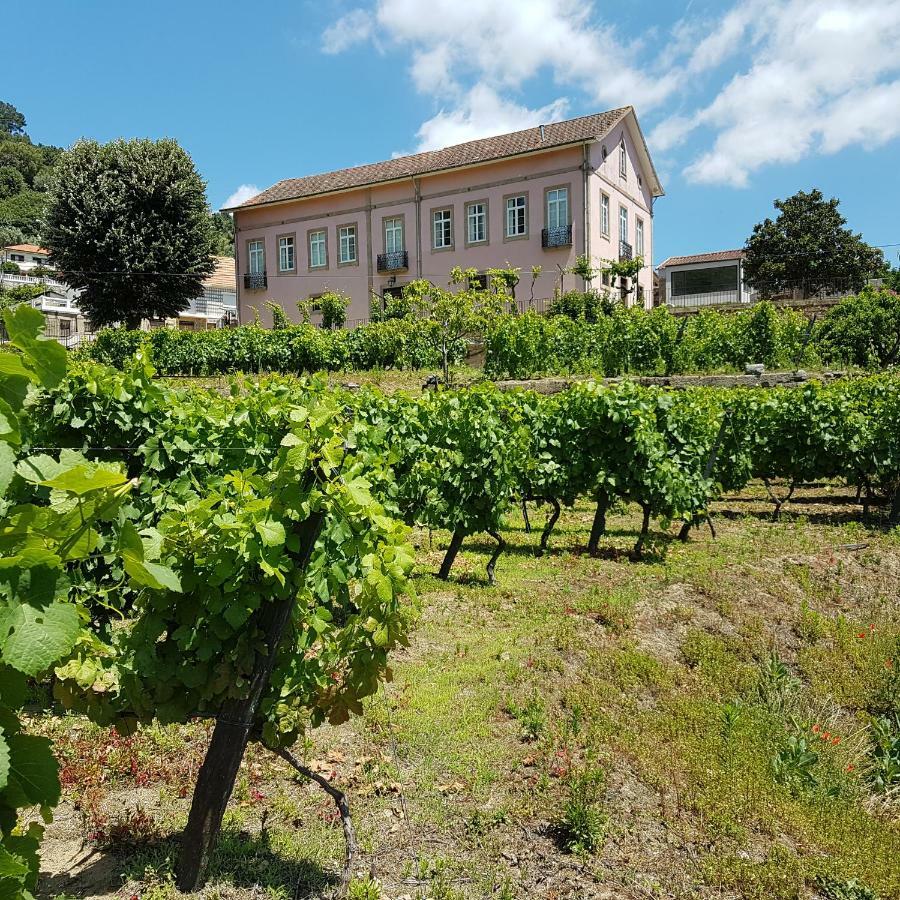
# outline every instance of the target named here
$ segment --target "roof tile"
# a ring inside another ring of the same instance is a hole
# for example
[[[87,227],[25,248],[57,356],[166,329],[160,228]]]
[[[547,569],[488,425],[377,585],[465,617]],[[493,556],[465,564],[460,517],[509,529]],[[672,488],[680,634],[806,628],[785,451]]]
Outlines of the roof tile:
[[[671,257],[668,258],[657,266],[658,269],[668,267],[710,262],[736,260],[742,259],[745,255],[742,249],[718,251],[701,254]]]
[[[305,198],[317,195],[492,161],[534,151],[559,147],[604,135],[632,108],[626,107],[527,129],[507,134],[479,139],[444,148],[374,163],[301,178],[283,180],[235,208],[253,207],[281,201]]]

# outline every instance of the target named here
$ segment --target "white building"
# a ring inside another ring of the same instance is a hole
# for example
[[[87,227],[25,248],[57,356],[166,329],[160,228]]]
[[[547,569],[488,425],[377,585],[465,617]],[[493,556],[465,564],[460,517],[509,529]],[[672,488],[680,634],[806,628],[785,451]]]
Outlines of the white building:
[[[744,250],[727,250],[687,256],[670,257],[658,266],[657,270],[666,304],[671,307],[692,307],[756,302],[757,293],[745,284],[743,269]]]
[[[5,247],[0,250],[0,263],[13,263],[19,268],[20,273],[24,274],[38,266],[46,267],[50,266],[49,259],[49,251],[34,244],[18,244]]]
[[[172,321],[166,324],[175,324],[181,330],[207,330],[237,323],[237,290],[234,258],[217,256],[215,270],[204,282],[204,289],[202,295],[190,301],[188,308],[179,314],[177,321]]]

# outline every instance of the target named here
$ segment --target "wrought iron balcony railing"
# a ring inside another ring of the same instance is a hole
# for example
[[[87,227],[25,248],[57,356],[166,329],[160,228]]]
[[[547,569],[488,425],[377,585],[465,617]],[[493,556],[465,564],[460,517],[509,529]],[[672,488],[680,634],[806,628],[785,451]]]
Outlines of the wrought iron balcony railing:
[[[566,247],[572,245],[572,227],[571,225],[552,228],[546,228],[542,230],[542,248],[548,248]]]
[[[244,274],[244,288],[248,290],[262,290],[267,288],[267,277],[265,273],[256,273],[252,274]]]
[[[408,251],[404,250],[392,251],[377,255],[377,270],[380,272],[403,270],[408,268]]]
[[[633,258],[633,250],[632,245],[624,241],[620,241],[619,250],[619,261],[630,260]]]

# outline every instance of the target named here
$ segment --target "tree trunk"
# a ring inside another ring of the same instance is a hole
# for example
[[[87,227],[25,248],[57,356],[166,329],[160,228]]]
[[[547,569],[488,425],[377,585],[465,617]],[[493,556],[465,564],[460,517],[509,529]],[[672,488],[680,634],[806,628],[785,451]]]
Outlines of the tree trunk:
[[[496,563],[507,544],[500,533],[495,531],[488,531],[488,534],[497,541],[497,546],[488,563],[486,569],[489,583],[492,587],[496,581],[494,576]]]
[[[890,524],[895,525],[900,524],[900,485],[895,485],[894,495],[893,493],[890,515]]]
[[[607,493],[599,493],[597,501],[597,505],[593,522],[588,547],[589,554],[596,554],[598,550],[599,542],[600,537],[606,533],[606,514],[609,501]]]
[[[541,536],[539,549],[537,555],[540,556],[547,552],[549,539],[561,512],[560,502],[555,498],[550,498],[548,502],[552,505],[553,510],[548,518]]]
[[[176,884],[182,892],[196,891],[204,882],[209,861],[217,840],[223,818],[261,700],[267,688],[283,636],[289,625],[296,598],[290,596],[276,602],[266,604],[259,613],[257,620],[266,651],[257,654],[250,679],[250,687],[246,698],[229,700],[223,703],[218,715],[212,739],[195,786],[188,822],[183,834],[176,873]],[[297,568],[306,570],[325,515],[317,511],[296,528],[300,541],[300,551],[293,555]]]
[[[448,578],[453,564],[458,553],[461,548],[465,535],[461,529],[457,529],[453,534],[450,544],[447,550],[439,571],[438,577],[444,580]]]
[[[521,501],[521,508],[524,521],[526,535],[531,533],[531,527],[528,510],[527,504],[527,500],[524,496]]]
[[[631,555],[632,559],[636,560],[640,560],[642,556],[643,545],[648,534],[651,515],[651,508],[649,504],[642,504],[643,512],[643,517],[641,530]]]

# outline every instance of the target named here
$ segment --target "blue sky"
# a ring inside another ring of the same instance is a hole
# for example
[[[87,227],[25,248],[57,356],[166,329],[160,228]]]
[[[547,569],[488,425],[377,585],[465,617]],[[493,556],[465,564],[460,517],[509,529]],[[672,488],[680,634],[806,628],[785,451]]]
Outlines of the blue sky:
[[[20,40],[6,39],[0,65],[0,96],[24,111],[33,140],[67,146],[78,138],[175,137],[190,152],[209,186],[210,203],[218,208],[240,188],[265,187],[277,181],[630,103],[635,105],[667,193],[655,206],[655,263],[668,255],[740,246],[756,222],[772,212],[772,200],[812,186],[840,199],[849,224],[875,245],[900,244],[900,0],[633,0],[626,4],[604,0],[346,0],[281,4],[158,0],[152,4],[45,0],[39,26],[26,25]],[[897,265],[899,246],[884,251]]]

